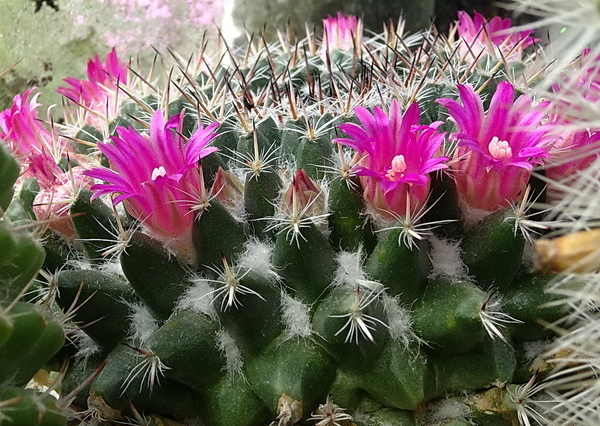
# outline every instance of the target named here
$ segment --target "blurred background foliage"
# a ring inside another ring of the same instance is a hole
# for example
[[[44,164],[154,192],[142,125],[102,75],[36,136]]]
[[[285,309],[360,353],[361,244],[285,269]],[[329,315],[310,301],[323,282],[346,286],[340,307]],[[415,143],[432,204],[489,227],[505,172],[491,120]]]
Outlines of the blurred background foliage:
[[[224,35],[232,42],[232,24],[241,34],[246,30],[259,33],[265,28],[267,35],[275,33],[274,29],[289,25],[299,39],[305,35],[305,21],[309,22],[309,28],[320,30],[321,20],[338,12],[362,16],[366,31],[380,31],[383,23],[392,20],[395,24],[401,14],[406,20],[406,28],[410,33],[428,27],[432,21],[444,32],[456,17],[456,10],[478,11],[488,17],[496,15],[507,16],[507,11],[499,7],[491,0],[214,0],[1,0],[0,13],[0,72],[10,69],[0,81],[0,110],[9,107],[14,95],[36,85],[42,91],[40,102],[46,105],[61,103],[60,97],[54,92],[66,76],[84,78],[86,61],[95,54],[105,55],[114,45],[122,58],[135,57],[142,61],[151,60],[156,51],[164,51],[168,47],[187,54],[199,46],[204,32],[211,36],[217,36],[217,28],[222,26],[224,14],[227,20]]]

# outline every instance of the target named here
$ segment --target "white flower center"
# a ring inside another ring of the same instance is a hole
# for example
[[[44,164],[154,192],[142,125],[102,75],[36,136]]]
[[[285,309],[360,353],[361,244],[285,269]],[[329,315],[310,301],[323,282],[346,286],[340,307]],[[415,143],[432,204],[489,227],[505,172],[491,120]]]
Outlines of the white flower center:
[[[162,166],[155,168],[154,169],[152,173],[151,178],[153,181],[157,179],[157,177],[161,176],[161,177],[166,175],[167,174],[165,168]]]
[[[495,159],[509,158],[512,157],[512,151],[510,146],[507,141],[500,141],[498,137],[494,136],[490,142],[488,146],[489,154]]]
[[[386,177],[390,180],[394,181],[402,177],[407,167],[406,164],[404,155],[397,155],[392,159],[391,168],[386,172]]]

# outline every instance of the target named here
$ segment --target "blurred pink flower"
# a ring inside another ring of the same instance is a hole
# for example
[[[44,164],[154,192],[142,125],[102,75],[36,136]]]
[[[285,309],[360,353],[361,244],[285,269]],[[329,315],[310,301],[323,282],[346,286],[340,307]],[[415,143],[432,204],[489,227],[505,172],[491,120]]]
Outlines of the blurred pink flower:
[[[437,101],[447,109],[458,130],[450,136],[459,143],[454,154],[456,161],[454,174],[459,194],[462,199],[469,207],[491,212],[508,206],[522,197],[534,167],[549,157],[555,137],[552,123],[544,124],[548,114],[549,102],[542,102],[535,106],[530,95],[522,95],[514,101],[514,88],[511,83],[505,81],[499,83],[490,103],[488,111],[484,112],[482,101],[471,85],[457,85],[462,104],[453,99],[442,98]]]
[[[410,212],[415,213],[423,207],[429,194],[430,182],[429,174],[434,171],[447,168],[444,163],[449,159],[443,156],[436,156],[446,135],[436,129],[442,122],[436,122],[428,126],[419,126],[420,110],[418,104],[412,104],[403,115],[398,103],[394,100],[391,105],[388,116],[380,107],[375,107],[373,114],[363,107],[355,107],[355,113],[361,124],[345,123],[338,127],[351,138],[338,138],[333,141],[350,147],[357,151],[359,159],[355,169],[363,188],[365,202],[378,213],[385,218],[393,220],[406,215],[407,197],[410,201]]]
[[[57,92],[75,103],[84,106],[88,111],[86,123],[97,126],[100,121],[110,121],[117,113],[118,106],[115,99],[118,91],[117,85],[127,86],[128,78],[128,66],[120,62],[115,49],[113,48],[103,63],[98,55],[88,61],[87,68],[87,80],[78,79],[70,77],[63,80],[71,87],[58,87]]]
[[[27,157],[44,152],[51,152],[54,156],[59,158],[64,153],[71,150],[67,140],[63,138],[55,137],[38,117],[37,109],[40,105],[37,101],[39,93],[31,96],[35,87],[15,96],[11,108],[0,112],[0,138],[8,147],[13,154],[26,169],[28,162]]]
[[[78,193],[83,188],[89,188],[93,182],[92,178],[84,175],[84,167],[76,166],[66,172],[62,171],[55,162],[53,158],[43,151],[42,153],[33,155],[29,159],[29,175],[36,178],[40,189],[34,200],[33,210],[38,220],[48,220],[48,226],[66,238],[71,239],[76,237],[76,232],[70,217],[70,208]]]
[[[590,119],[590,117],[585,117],[589,109],[596,111],[595,107],[600,101],[600,55],[594,55],[588,47],[582,53],[576,62],[575,60],[558,78],[556,82],[552,85],[553,93],[552,99],[557,119],[563,123],[586,122],[582,119]],[[592,120],[596,121],[597,114],[594,111]]]
[[[461,43],[459,47],[461,54],[465,57],[467,61],[474,60],[483,52],[499,59],[497,54],[499,51],[504,59],[516,60],[520,59],[523,50],[539,40],[532,37],[533,30],[515,31],[512,27],[512,22],[510,18],[503,19],[499,17],[494,17],[487,21],[481,14],[475,12],[473,19],[467,12],[459,11],[456,26]]]
[[[152,53],[154,49],[164,51],[169,48],[179,51],[187,51],[194,47],[199,39],[196,36],[206,30],[216,35],[216,29],[221,25],[225,3],[221,0],[89,0],[85,2],[74,2],[75,15],[82,15],[84,19],[77,21],[84,27],[99,28],[98,35],[107,46],[115,46],[118,50],[132,56],[137,56],[144,52]]]
[[[195,216],[193,209],[205,196],[199,160],[218,149],[206,146],[217,134],[213,131],[220,125],[214,122],[206,127],[201,125],[186,142],[181,135],[183,119],[183,113],[175,115],[166,122],[160,109],[152,116],[149,135],[139,133],[132,128],[117,127],[118,136],[112,136],[112,143],[99,143],[98,148],[109,160],[111,168],[95,168],[86,172],[86,175],[105,182],[93,186],[94,198],[104,194],[116,194],[112,204],[123,202],[128,212],[146,227],[150,235],[162,241],[176,251],[191,249],[191,236],[192,226]]]
[[[552,160],[545,169],[547,178],[556,181],[571,177],[575,179],[577,172],[586,168],[600,156],[600,131],[583,130],[581,131],[566,131],[562,132],[555,142],[550,152]]]
[[[553,180],[563,180],[563,183],[568,184],[564,179],[575,178],[577,171],[585,169],[599,156],[600,146],[600,130],[597,126],[597,119],[596,114],[589,114],[588,110],[595,111],[600,98],[600,79],[599,56],[592,54],[589,48],[583,51],[579,59],[573,62],[569,68],[562,74],[552,86],[553,90],[552,103],[553,110],[552,119],[557,125],[557,139],[551,151],[552,158],[546,169],[546,176]],[[590,120],[596,124],[591,129],[585,121]]]
[[[362,24],[360,20],[357,16],[348,15],[344,15],[339,11],[335,17],[330,15],[323,20],[324,34],[322,51],[324,55],[327,48],[330,52],[334,50],[350,51],[356,48],[360,48],[362,36]]]

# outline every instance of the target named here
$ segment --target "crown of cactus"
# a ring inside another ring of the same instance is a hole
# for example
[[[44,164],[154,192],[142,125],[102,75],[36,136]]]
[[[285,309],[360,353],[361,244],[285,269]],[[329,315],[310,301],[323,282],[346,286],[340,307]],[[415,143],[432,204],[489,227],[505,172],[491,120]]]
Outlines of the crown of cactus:
[[[565,127],[564,107],[529,90],[544,74],[540,56],[526,50],[534,41],[530,31],[508,33],[510,22],[463,15],[449,39],[433,30],[409,36],[389,25],[382,34],[365,37],[358,19],[339,14],[324,21],[324,40],[309,32],[300,42],[282,31],[276,44],[250,38],[246,48],[210,54],[206,47],[190,60],[173,55],[168,81],[126,67],[113,49],[104,63],[97,57],[90,61],[87,80],[66,79],[64,124],[39,121],[35,94],[29,90],[0,115],[0,297],[0,425],[108,424],[242,426],[312,424],[320,426],[582,424],[591,416],[563,406],[572,397],[583,412],[596,404],[575,381],[595,375],[595,367],[554,350],[557,331],[577,315],[593,314],[593,306],[573,305],[564,299],[590,284],[582,275],[559,281],[556,272],[591,270],[597,262],[580,263],[597,246],[595,234],[539,243],[535,260],[532,244],[549,225],[538,205],[548,196],[533,171],[549,165],[570,180],[594,160],[597,131]],[[570,366],[551,372],[567,358]]]

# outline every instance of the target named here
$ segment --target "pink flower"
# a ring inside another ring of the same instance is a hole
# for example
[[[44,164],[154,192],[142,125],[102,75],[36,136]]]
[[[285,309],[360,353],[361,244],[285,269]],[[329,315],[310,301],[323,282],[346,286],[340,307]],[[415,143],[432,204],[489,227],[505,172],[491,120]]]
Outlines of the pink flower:
[[[44,150],[39,153],[33,153],[28,158],[27,175],[35,178],[37,181],[41,189],[46,188],[50,188],[55,184],[57,176],[64,173],[52,157]]]
[[[223,16],[223,1],[205,0],[96,0],[90,3],[75,1],[72,9],[84,16],[81,25],[90,26],[103,29],[98,35],[106,45],[116,46],[119,51],[132,55],[139,55],[144,52],[163,51],[169,48],[179,51],[185,50],[186,46],[191,49],[195,44],[190,34],[197,34],[207,30],[216,34],[215,28],[219,27]]]
[[[561,75],[553,85],[554,95],[552,99],[553,114],[551,120],[557,124],[557,139],[551,151],[552,160],[546,169],[546,176],[552,180],[563,180],[563,183],[568,184],[564,179],[574,180],[577,171],[585,169],[598,158],[600,147],[600,129],[587,127],[585,123],[587,118],[596,119],[593,113],[590,117],[588,111],[593,110],[600,100],[600,78],[598,66],[600,56],[592,54],[589,48],[583,51],[578,61],[572,64],[567,73]]]
[[[577,177],[577,172],[585,169],[593,163],[600,155],[600,130],[582,130],[580,131],[564,131],[556,140],[550,153],[552,157],[551,161],[547,166],[545,170],[546,177],[553,181],[562,181],[564,185],[575,181]],[[550,198],[555,198],[555,192],[553,187],[548,189],[548,194]]]
[[[559,121],[563,123],[567,123],[583,122],[582,118],[587,118],[588,110],[596,110],[595,106],[600,102],[600,69],[598,65],[600,62],[600,55],[594,55],[588,47],[582,53],[579,59],[573,62],[566,72],[560,75],[556,82],[552,86],[554,93],[553,98],[556,116]],[[593,112],[592,120],[596,120],[596,114]]]
[[[350,147],[356,150],[360,159],[355,167],[356,173],[360,178],[366,203],[379,214],[388,219],[395,219],[407,213],[407,197],[409,200],[411,213],[415,213],[423,207],[428,197],[430,184],[429,173],[448,167],[443,163],[449,159],[443,156],[435,157],[446,135],[436,129],[442,122],[436,122],[428,126],[419,126],[420,112],[418,104],[412,104],[403,115],[397,102],[393,100],[388,115],[379,107],[375,107],[373,114],[362,107],[355,107],[355,113],[362,125],[347,123],[340,125],[340,129],[351,138],[338,138],[333,141]]]
[[[72,168],[67,172],[63,172],[46,152],[30,156],[29,173],[37,179],[40,189],[34,200],[33,210],[38,220],[48,220],[48,226],[66,238],[71,239],[76,237],[76,232],[70,216],[70,208],[81,188],[89,188],[93,182],[91,177],[85,176],[83,167],[77,166]]]
[[[330,51],[335,50],[350,51],[356,48],[360,47],[362,34],[362,22],[355,16],[344,15],[339,11],[335,17],[329,16],[323,20],[324,32],[323,51],[324,53],[326,48]]]
[[[92,125],[97,125],[99,121],[99,117],[104,117],[108,120],[112,119],[116,114],[115,98],[117,94],[117,83],[120,85],[126,85],[128,81],[128,69],[127,65],[121,63],[118,59],[116,49],[113,48],[103,63],[98,55],[88,61],[87,68],[87,80],[82,80],[70,77],[63,80],[72,87],[58,87],[57,92],[74,102],[85,107],[89,110],[93,111],[97,114],[89,114],[86,121]]]
[[[462,104],[452,99],[440,98],[437,102],[448,109],[450,116],[456,124],[458,131],[450,136],[459,142],[455,152],[456,166],[454,174],[459,194],[463,201],[470,207],[491,212],[506,207],[512,202],[520,201],[535,165],[541,164],[542,160],[550,157],[549,151],[555,138],[552,133],[552,124],[544,124],[547,115],[548,101],[534,106],[531,96],[523,94],[514,102],[514,87],[508,82],[499,82],[486,114],[481,100],[470,85],[457,85]]]
[[[38,93],[30,98],[34,88],[25,91],[22,95],[18,94],[13,98],[13,103],[11,108],[0,112],[0,140],[4,141],[13,154],[18,158],[23,166],[26,167],[28,163],[27,157],[44,152],[51,152],[58,158],[65,152],[70,150],[70,147],[65,139],[56,137],[49,130],[38,117],[37,109],[40,105],[37,101]]]
[[[98,143],[99,149],[109,160],[112,169],[98,168],[87,171],[86,175],[107,182],[93,186],[94,198],[104,194],[118,194],[113,200],[113,204],[123,203],[130,214],[145,225],[149,234],[167,244],[174,241],[172,248],[176,251],[181,244],[181,251],[191,248],[191,232],[194,219],[193,208],[201,202],[205,194],[199,162],[200,159],[217,150],[216,147],[205,147],[217,134],[213,132],[219,124],[213,123],[206,127],[200,126],[186,143],[181,135],[183,119],[183,114],[174,115],[166,123],[161,110],[155,112],[151,120],[150,135],[140,134],[132,128],[117,127],[118,136],[112,136],[112,143]]]
[[[494,57],[498,57],[497,53],[500,52],[505,59],[518,60],[524,50],[538,40],[531,36],[533,30],[516,31],[512,29],[512,22],[510,18],[503,19],[499,17],[494,17],[488,21],[480,14],[475,12],[473,19],[465,11],[458,11],[457,33],[462,41],[460,47],[462,55],[466,56],[467,60],[478,58],[482,52],[486,52]]]

